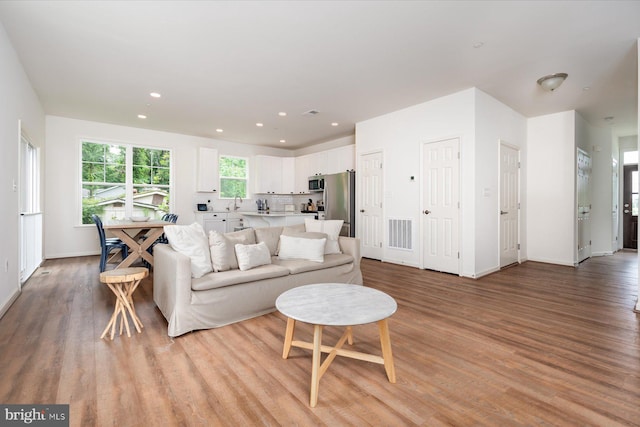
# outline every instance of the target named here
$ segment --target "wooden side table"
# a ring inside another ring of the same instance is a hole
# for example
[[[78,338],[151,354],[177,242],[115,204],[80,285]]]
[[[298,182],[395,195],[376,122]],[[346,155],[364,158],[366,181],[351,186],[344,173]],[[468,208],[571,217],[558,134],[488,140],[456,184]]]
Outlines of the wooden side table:
[[[141,333],[142,323],[136,313],[132,297],[133,294],[142,280],[149,275],[148,269],[143,267],[130,267],[111,270],[100,273],[100,281],[108,286],[116,296],[115,308],[112,316],[101,336],[102,340],[111,329],[110,335],[111,341],[114,338],[117,320],[120,315],[120,329],[119,334],[122,335],[124,326],[126,328],[127,336],[131,337],[128,319],[126,313],[128,312],[138,333]]]
[[[276,301],[276,308],[288,318],[287,323],[282,358],[288,358],[291,347],[296,347],[313,350],[310,397],[310,406],[315,407],[318,400],[319,381],[337,355],[384,365],[389,382],[396,383],[396,378],[387,319],[397,311],[397,303],[392,297],[380,291],[360,285],[329,283],[300,286],[289,290],[280,295]],[[342,349],[343,343],[353,344],[352,326],[365,324],[374,322],[378,324],[380,337],[382,356]],[[346,330],[334,347],[322,345],[322,332],[324,326],[345,326]],[[314,328],[313,343],[293,339],[296,321],[312,324]],[[329,353],[323,363],[320,363],[321,353]]]

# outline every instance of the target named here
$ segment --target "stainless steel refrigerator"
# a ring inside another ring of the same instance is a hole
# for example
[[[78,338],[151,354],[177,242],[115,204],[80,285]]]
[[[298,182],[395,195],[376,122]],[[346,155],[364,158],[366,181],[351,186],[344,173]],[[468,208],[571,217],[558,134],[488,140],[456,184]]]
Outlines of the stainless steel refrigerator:
[[[344,236],[355,237],[355,171],[348,171],[348,172],[326,175],[324,177],[324,190],[323,194],[324,214],[326,220],[338,220],[342,219],[344,222],[340,235]]]

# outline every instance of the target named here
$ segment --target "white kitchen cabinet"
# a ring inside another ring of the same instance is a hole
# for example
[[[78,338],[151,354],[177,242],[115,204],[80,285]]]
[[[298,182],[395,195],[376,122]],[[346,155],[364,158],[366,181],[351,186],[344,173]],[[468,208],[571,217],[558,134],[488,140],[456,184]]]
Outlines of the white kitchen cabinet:
[[[262,155],[254,157],[254,162],[255,184],[254,189],[256,194],[293,194],[295,187],[294,183],[295,171],[295,158],[291,157],[286,158],[271,156],[263,156]]]
[[[287,157],[282,159],[282,177],[281,194],[295,194],[295,157]]]
[[[319,175],[327,174],[328,156],[327,151],[324,151],[315,153],[309,155],[309,172],[308,176]]]
[[[327,151],[327,174],[340,173],[349,170],[355,169],[355,145],[349,145],[333,149]]]
[[[234,231],[238,228],[243,227],[244,224],[242,215],[238,213],[234,212],[227,213],[225,232],[229,233]]]
[[[281,192],[282,184],[282,158],[271,156],[255,156],[254,161],[255,185],[255,193],[273,194]]]
[[[197,221],[201,224],[207,236],[212,229],[221,233],[226,233],[227,213],[217,212],[209,212],[201,213],[197,212],[195,216]]]
[[[309,194],[308,185],[308,178],[311,174],[310,169],[311,160],[309,155],[302,156],[296,157],[295,162],[295,183],[294,194]]]
[[[218,170],[219,167],[218,162],[218,150],[204,147],[200,147],[198,154],[197,185],[197,192],[212,192],[217,193],[219,189]]]

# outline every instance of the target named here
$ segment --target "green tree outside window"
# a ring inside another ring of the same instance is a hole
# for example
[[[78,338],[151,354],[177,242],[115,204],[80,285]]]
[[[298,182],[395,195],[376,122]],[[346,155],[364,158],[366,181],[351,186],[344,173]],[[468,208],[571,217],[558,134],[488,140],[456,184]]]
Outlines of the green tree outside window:
[[[243,158],[227,156],[219,156],[220,193],[220,198],[234,199],[237,195],[243,199],[247,197],[247,184],[248,178],[247,163],[247,159]]]

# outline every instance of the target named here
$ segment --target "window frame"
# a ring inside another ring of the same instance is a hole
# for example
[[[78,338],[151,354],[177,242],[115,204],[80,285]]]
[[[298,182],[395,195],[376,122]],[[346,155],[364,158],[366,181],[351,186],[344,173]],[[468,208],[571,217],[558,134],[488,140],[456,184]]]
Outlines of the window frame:
[[[244,199],[248,198],[249,192],[250,166],[249,162],[250,162],[249,158],[242,156],[222,154],[219,154],[218,159],[218,181],[220,190],[218,196],[220,200],[231,200],[235,199],[235,196],[231,197],[223,197],[223,179],[236,180],[241,180],[245,181],[245,194],[239,196]],[[235,159],[244,160],[245,164],[245,177],[243,178],[222,176],[222,172],[221,163],[224,158],[228,158]]]
[[[171,196],[175,194],[174,155],[174,150],[171,148],[128,142],[117,141],[105,139],[87,138],[78,138],[78,151],[79,159],[77,163],[78,171],[78,177],[77,181],[79,186],[76,192],[77,202],[75,218],[77,224],[82,227],[91,227],[96,225],[92,223],[83,224],[83,166],[84,162],[83,157],[83,142],[104,145],[114,145],[125,148],[125,217],[130,217],[133,212],[133,193],[134,187],[138,187],[145,184],[135,184],[133,181],[133,152],[134,148],[167,151],[169,152],[169,198],[168,211],[175,211],[175,196]]]

